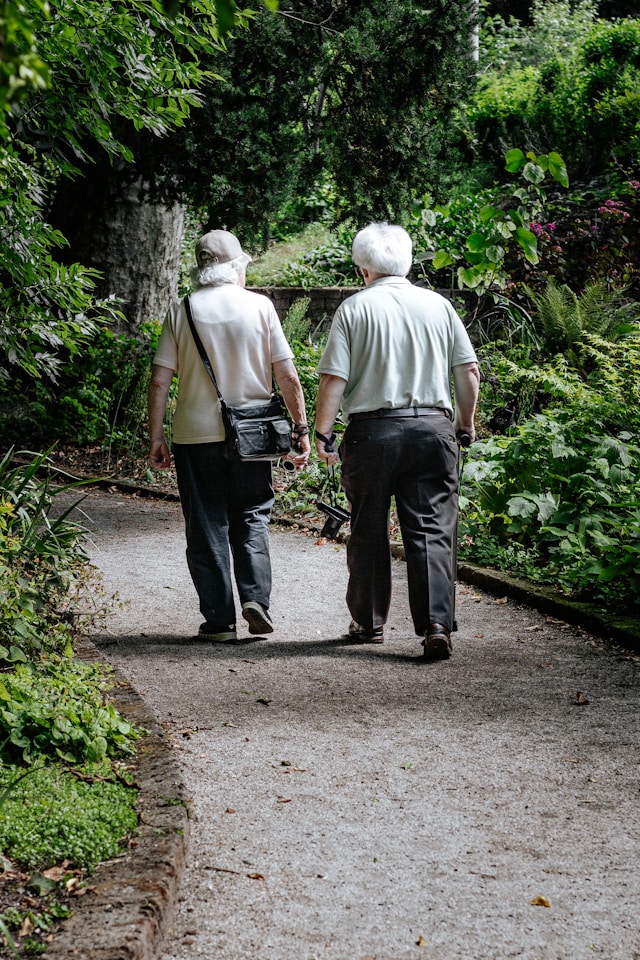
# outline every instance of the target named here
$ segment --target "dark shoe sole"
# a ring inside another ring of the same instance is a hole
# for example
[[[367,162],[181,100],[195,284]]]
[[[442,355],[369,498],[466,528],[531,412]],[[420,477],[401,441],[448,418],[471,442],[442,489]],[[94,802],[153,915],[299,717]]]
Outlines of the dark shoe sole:
[[[384,643],[384,636],[371,636],[360,634],[345,634],[342,639],[349,641],[353,644],[380,644]]]
[[[199,632],[194,639],[201,641],[217,643],[234,643],[237,639],[237,635],[236,631],[222,631],[220,632]]]
[[[268,634],[273,632],[273,625],[267,612],[256,602],[249,601],[242,605],[242,617],[247,621],[249,628],[249,632],[254,635],[261,635]]]
[[[423,642],[424,651],[423,655],[424,659],[432,661],[447,660],[451,657],[452,649],[450,639],[444,634],[435,634],[426,638]]]

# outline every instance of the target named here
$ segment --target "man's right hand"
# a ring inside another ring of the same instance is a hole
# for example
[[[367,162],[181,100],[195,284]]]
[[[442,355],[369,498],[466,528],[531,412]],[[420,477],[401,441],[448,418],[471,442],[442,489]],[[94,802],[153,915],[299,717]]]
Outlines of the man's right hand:
[[[157,441],[152,441],[150,446],[149,459],[151,467],[156,470],[165,469],[171,466],[171,456],[165,439]]]
[[[333,439],[331,443],[327,444],[326,440],[321,439],[316,434],[316,448],[319,458],[325,462],[329,466],[333,466],[339,462],[339,455],[335,446],[335,435],[333,435]]]

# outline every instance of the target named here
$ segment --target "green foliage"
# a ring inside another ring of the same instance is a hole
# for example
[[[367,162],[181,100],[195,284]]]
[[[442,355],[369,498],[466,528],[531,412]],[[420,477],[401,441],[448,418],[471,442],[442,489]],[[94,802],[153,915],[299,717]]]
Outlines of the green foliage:
[[[79,165],[103,151],[115,161],[131,160],[130,131],[144,129],[156,137],[183,123],[191,107],[201,102],[197,89],[212,76],[199,65],[202,57],[221,47],[216,10],[228,11],[228,0],[200,0],[169,15],[158,0],[94,3],[89,0],[61,0],[52,8],[40,0],[28,0],[20,5],[8,1],[2,5],[3,58],[0,73],[0,231],[3,241],[0,263],[0,377],[6,379],[21,371],[34,378],[46,377],[55,384],[63,357],[82,349],[95,332],[95,322],[119,316],[114,301],[94,302],[95,271],[77,264],[63,265],[57,257],[66,240],[46,222],[46,212],[58,179],[75,177]],[[244,23],[247,16],[235,10],[234,21]]]
[[[335,220],[402,219],[412,196],[448,176],[456,133],[449,119],[461,96],[475,80],[470,63],[472,16],[469,6],[438,0],[426,7],[395,0],[356,0],[347,4],[328,0],[307,0],[281,8],[282,16],[257,15],[249,27],[207,62],[210,69],[225,81],[211,90],[203,109],[193,113],[185,136],[173,136],[159,159],[156,145],[146,138],[144,161],[170,192],[177,188],[205,213],[208,222],[236,228],[244,240],[266,249],[273,232],[288,234],[314,218],[329,216]],[[204,167],[204,157],[215,157],[213,169]]]
[[[477,97],[470,101],[465,116],[472,144],[486,157],[496,161],[506,143],[527,142],[537,153],[561,152],[576,177],[591,176],[619,169],[626,178],[638,176],[640,167],[640,19],[626,18],[614,22],[596,21],[594,3],[563,3],[536,3],[533,8],[533,26],[530,32],[511,19],[508,25],[496,18],[487,21],[481,34],[482,62],[487,66],[479,83]]]
[[[46,756],[75,764],[99,763],[106,758],[133,752],[133,745],[139,735],[105,698],[112,685],[103,666],[63,659],[47,661],[41,664],[17,664],[13,672],[0,675],[0,755],[3,761],[30,763],[37,757]]]
[[[540,350],[546,354],[562,353],[569,363],[577,367],[580,363],[575,348],[584,340],[585,334],[595,334],[611,343],[629,336],[640,337],[640,303],[627,300],[621,291],[608,289],[603,282],[588,284],[581,294],[576,294],[565,284],[559,285],[551,279],[543,292],[539,294],[527,289],[534,308],[535,327],[540,337]]]
[[[0,932],[11,937],[11,931],[19,931],[26,919],[29,922],[35,936],[26,937],[21,940],[21,946],[24,951],[23,955],[42,953],[46,952],[46,944],[39,944],[34,937],[40,934],[47,934],[58,921],[70,917],[72,909],[50,896],[38,908],[32,907],[25,909],[9,908],[0,913]],[[15,956],[20,956],[16,951]]]
[[[122,848],[122,840],[136,828],[135,790],[123,784],[97,779],[94,783],[89,773],[84,781],[82,771],[74,773],[65,769],[61,763],[37,768],[12,791],[0,807],[0,850],[26,867],[43,867],[66,860],[80,867],[92,869],[100,862],[115,856]],[[14,779],[16,770],[9,767],[0,767],[0,791]]]
[[[154,323],[142,327],[136,337],[100,325],[82,351],[75,352],[60,365],[57,385],[43,381],[18,378],[0,388],[0,408],[4,414],[0,427],[0,443],[6,445],[16,442],[17,437],[33,446],[46,446],[56,441],[80,446],[99,443],[120,448],[128,446],[138,437],[143,418],[150,364],[158,340],[160,325]]]
[[[553,56],[559,55],[565,58],[572,56],[580,46],[591,29],[597,16],[597,4],[592,0],[579,0],[575,3],[568,0],[534,0],[531,4],[531,25],[525,26],[513,16],[506,20],[500,15],[485,15],[481,17],[480,40],[480,64],[482,72],[500,76],[521,67],[540,65]],[[485,12],[488,4],[481,0],[481,6]]]
[[[55,486],[47,472],[41,480],[38,474],[48,465],[47,454],[30,455],[30,461],[24,465],[12,463],[13,449],[0,460],[0,630],[0,659],[13,662],[26,660],[42,651],[70,651],[73,617],[69,611],[86,571],[87,558],[79,542],[85,530],[69,518],[71,508],[53,511],[54,498],[66,488]]]
[[[606,606],[635,607],[640,578],[640,344],[635,340],[613,343],[585,333],[582,344],[575,344],[582,373],[570,369],[562,357],[539,368],[530,363],[513,365],[504,394],[513,405],[518,390],[517,370],[540,411],[524,419],[506,435],[496,435],[475,445],[464,472],[461,525],[463,555],[468,559],[515,572],[532,580],[559,585],[564,592],[578,598],[587,597]],[[509,368],[506,360],[500,368],[493,368],[498,375]]]
[[[448,235],[439,229],[439,221],[446,221],[454,216],[451,208],[437,207],[433,209],[416,204],[414,208],[420,219],[413,229],[418,253],[414,259],[425,268],[429,262],[431,275],[460,264],[455,275],[459,288],[469,287],[481,294],[491,289],[503,289],[510,278],[506,266],[507,256],[514,249],[531,264],[538,263],[537,242],[535,234],[530,228],[531,221],[540,215],[546,200],[543,184],[547,176],[564,186],[568,185],[567,172],[562,158],[556,153],[538,156],[531,152],[524,154],[519,148],[507,152],[505,167],[510,174],[519,173],[524,181],[522,186],[510,184],[500,189],[498,196],[493,190],[494,202],[478,205],[477,197],[467,208],[466,214],[473,217],[473,230],[465,236],[460,228],[464,219],[455,224],[454,231]],[[447,237],[447,248],[436,249],[436,242]],[[463,200],[457,206],[465,206]]]
[[[303,297],[293,302],[289,308],[283,323],[283,331],[287,339],[290,343],[297,342],[303,342],[309,340],[309,335],[311,320],[308,314],[308,310],[311,300],[309,297]]]

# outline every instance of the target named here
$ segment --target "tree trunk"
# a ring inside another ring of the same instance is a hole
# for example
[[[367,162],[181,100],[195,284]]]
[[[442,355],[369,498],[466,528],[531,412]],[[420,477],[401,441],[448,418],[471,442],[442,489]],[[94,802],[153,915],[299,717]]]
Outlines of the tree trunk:
[[[143,181],[126,182],[122,169],[107,168],[97,172],[94,167],[84,178],[62,184],[56,196],[51,213],[52,224],[62,231],[70,246],[64,251],[64,261],[78,262],[99,270],[103,278],[97,284],[96,295],[103,298],[113,294],[120,302],[120,308],[125,315],[129,332],[135,333],[142,322],[163,319],[170,301],[176,298],[180,255],[184,218],[184,207],[179,204],[168,206],[147,201]]]

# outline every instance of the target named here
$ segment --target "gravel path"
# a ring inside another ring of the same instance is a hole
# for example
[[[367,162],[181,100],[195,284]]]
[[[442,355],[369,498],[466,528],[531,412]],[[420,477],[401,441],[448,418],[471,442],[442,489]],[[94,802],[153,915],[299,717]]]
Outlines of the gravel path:
[[[95,491],[84,504],[92,534],[92,560],[103,572],[105,590],[120,598],[104,632],[95,638],[102,657],[120,667],[162,725],[175,749],[191,801],[192,821],[188,864],[174,919],[157,960],[421,960],[584,960],[640,960],[639,702],[637,660],[597,641],[582,630],[460,584],[453,659],[447,663],[425,664],[409,620],[404,563],[394,562],[394,600],[384,646],[354,646],[340,639],[347,625],[345,550],[333,544],[319,545],[305,534],[273,530],[273,636],[257,642],[212,646],[191,639],[201,620],[186,566],[180,506]]]

